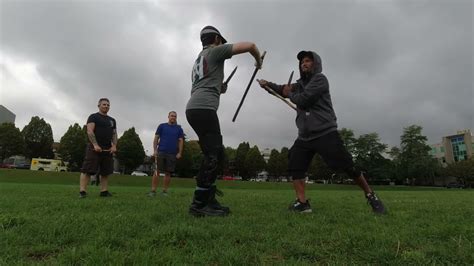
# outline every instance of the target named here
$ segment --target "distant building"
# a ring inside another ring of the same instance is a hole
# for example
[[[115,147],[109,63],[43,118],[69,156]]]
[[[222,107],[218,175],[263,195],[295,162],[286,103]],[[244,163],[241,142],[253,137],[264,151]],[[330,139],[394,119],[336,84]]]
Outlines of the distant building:
[[[0,124],[5,123],[15,123],[15,121],[16,115],[12,112],[2,105],[0,105]]]
[[[433,157],[438,159],[444,166],[451,163],[466,160],[472,158],[474,149],[474,137],[471,132],[469,128],[465,130],[457,131],[457,133],[453,135],[444,136],[441,143],[430,145],[431,149],[430,153]]]
[[[268,163],[269,157],[270,159],[271,150],[268,148],[263,149],[261,152],[260,152],[262,156],[266,163]]]

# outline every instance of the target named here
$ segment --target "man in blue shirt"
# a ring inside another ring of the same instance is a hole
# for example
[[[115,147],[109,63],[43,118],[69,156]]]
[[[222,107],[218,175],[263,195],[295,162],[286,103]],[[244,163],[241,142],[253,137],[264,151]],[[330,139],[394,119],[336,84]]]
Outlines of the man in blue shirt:
[[[181,126],[177,124],[177,114],[174,110],[168,113],[168,122],[159,125],[156,131],[153,143],[154,156],[157,164],[157,168],[152,178],[152,189],[149,195],[152,196],[156,196],[156,190],[158,186],[160,171],[165,173],[163,184],[163,189],[162,194],[167,196],[167,191],[170,183],[171,175],[174,172],[176,164],[176,160],[182,157],[184,138],[184,134]]]

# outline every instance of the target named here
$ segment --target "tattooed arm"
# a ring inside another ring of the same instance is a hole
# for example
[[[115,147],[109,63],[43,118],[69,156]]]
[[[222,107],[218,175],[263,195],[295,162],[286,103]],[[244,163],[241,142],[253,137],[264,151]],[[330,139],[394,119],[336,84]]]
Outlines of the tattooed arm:
[[[112,147],[111,145],[110,153],[115,153],[117,150],[117,133],[116,129],[113,130],[112,141]]]
[[[95,151],[97,152],[101,152],[102,150],[100,146],[98,145],[95,134],[94,135],[95,123],[92,122],[87,124],[87,133],[89,140],[93,146]]]

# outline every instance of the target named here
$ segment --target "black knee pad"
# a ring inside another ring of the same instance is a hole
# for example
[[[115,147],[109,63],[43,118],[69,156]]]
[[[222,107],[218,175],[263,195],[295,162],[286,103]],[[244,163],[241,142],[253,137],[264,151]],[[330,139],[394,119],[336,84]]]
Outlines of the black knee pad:
[[[217,156],[208,154],[204,156],[199,173],[197,177],[197,185],[200,187],[204,188],[208,188],[214,183],[217,178],[218,160]]]
[[[217,170],[221,162],[223,162],[225,154],[223,145],[222,144],[222,135],[212,133],[214,134],[208,134],[200,138],[199,142],[204,156],[201,167],[198,177],[198,186],[207,187],[211,186],[217,178]]]

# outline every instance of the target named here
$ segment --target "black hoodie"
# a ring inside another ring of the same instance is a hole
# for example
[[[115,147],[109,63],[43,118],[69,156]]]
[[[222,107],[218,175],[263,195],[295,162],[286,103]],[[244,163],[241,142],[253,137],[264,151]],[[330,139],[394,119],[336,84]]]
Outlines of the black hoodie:
[[[296,125],[298,129],[298,139],[306,141],[315,139],[337,130],[336,116],[332,106],[328,80],[322,72],[322,66],[320,57],[315,52],[309,51],[302,51],[297,56],[299,61],[298,66],[300,74],[300,78],[295,83],[291,84],[293,90],[289,95],[290,100],[297,105],[297,110]],[[312,74],[304,75],[301,70],[300,61],[306,55],[312,55],[314,61]],[[269,83],[270,87],[280,94],[282,93],[283,85],[277,85],[273,83]]]

